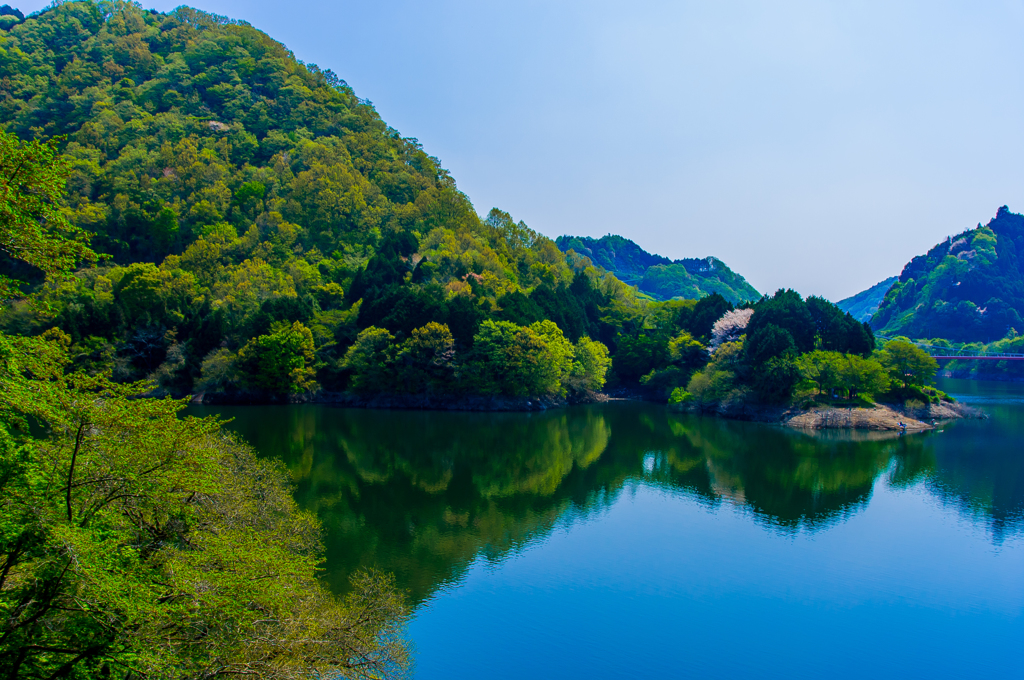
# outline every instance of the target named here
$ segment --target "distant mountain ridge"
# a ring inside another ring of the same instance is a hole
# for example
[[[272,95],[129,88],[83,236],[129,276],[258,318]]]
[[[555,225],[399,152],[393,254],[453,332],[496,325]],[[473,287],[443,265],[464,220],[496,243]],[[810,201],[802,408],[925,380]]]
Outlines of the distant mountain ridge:
[[[612,273],[622,281],[637,286],[642,292],[661,300],[676,298],[695,299],[717,292],[734,304],[760,299],[761,295],[740,275],[735,273],[722,261],[713,257],[672,260],[646,251],[629,239],[616,235],[607,235],[599,239],[565,235],[555,240],[557,245],[564,253],[570,250],[587,257],[597,266]]]
[[[878,310],[887,292],[900,279],[894,275],[864,291],[836,303],[841,310],[849,313],[860,322],[868,322]]]
[[[989,223],[948,238],[906,265],[898,280],[886,294],[870,325],[885,335],[898,334],[914,338],[942,338],[957,342],[993,342],[1024,330],[1024,217],[1003,206]]]

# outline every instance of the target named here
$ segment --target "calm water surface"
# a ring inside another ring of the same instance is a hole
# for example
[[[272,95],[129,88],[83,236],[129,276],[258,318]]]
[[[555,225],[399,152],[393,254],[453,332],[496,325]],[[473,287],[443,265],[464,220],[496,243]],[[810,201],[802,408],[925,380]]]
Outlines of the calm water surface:
[[[809,435],[766,426],[674,415],[653,404],[617,403],[542,414],[472,414],[363,411],[318,406],[218,408],[262,453],[282,458],[294,474],[300,504],[318,513],[326,527],[328,579],[335,590],[344,593],[349,573],[363,565],[394,571],[416,610],[408,632],[417,649],[417,678],[905,678],[1024,677],[1024,386],[948,381],[943,388],[985,409],[992,419],[957,423],[938,432],[894,438],[856,433]]]

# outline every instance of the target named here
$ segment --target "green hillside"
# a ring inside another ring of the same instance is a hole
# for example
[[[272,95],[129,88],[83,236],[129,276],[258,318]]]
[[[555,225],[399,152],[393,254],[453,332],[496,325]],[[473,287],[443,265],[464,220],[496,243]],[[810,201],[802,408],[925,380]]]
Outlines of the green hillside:
[[[735,305],[762,297],[743,277],[735,273],[719,259],[711,257],[674,260],[648,253],[631,240],[615,235],[608,235],[599,239],[584,237],[562,236],[555,241],[563,252],[573,251],[589,258],[597,265],[621,280],[636,286],[642,291],[659,300],[678,299],[696,299],[716,292]]]
[[[868,322],[878,310],[887,292],[897,281],[899,277],[891,277],[866,290],[836,303],[839,308],[849,313],[860,322]]]
[[[333,72],[299,62],[287,48],[245,23],[183,7],[166,14],[122,2],[66,2],[24,19],[9,15],[0,26],[0,127],[24,139],[66,136],[62,150],[72,166],[66,210],[73,224],[94,233],[93,247],[110,258],[61,285],[41,285],[39,272],[13,271],[37,284],[30,299],[10,305],[2,321],[7,329],[31,335],[57,325],[67,333],[80,366],[111,369],[118,380],[150,378],[172,393],[242,388],[282,392],[347,386],[359,361],[345,357],[363,330],[386,330],[378,359],[393,367],[402,350],[404,366],[437,360],[453,371],[452,350],[466,356],[484,319],[525,327],[548,319],[572,342],[588,336],[614,340],[618,328],[603,322],[610,305],[630,309],[632,290],[578,258],[571,265],[553,242],[498,209],[482,219],[437,159],[390,127]],[[411,334],[433,322],[447,329],[414,361]],[[547,350],[546,339],[522,330],[516,341]],[[499,389],[478,374],[477,389]],[[426,356],[435,349],[448,359]]]
[[[876,332],[886,335],[902,335],[914,338],[942,338],[956,342],[993,342],[1008,336],[1015,336],[1024,326],[1022,319],[1024,312],[1024,216],[1010,212],[1004,205],[988,224],[961,233],[937,245],[924,255],[916,257],[905,267],[898,280],[887,293],[871,323]]]

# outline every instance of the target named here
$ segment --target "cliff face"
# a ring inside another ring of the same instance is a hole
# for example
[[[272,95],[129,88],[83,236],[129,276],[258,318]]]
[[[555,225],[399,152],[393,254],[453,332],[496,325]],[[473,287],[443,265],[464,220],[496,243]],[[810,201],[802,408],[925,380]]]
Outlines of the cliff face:
[[[1021,270],[1021,258],[1024,254],[1024,216],[1011,212],[1004,205],[989,223],[949,238],[907,264],[897,281],[885,296],[870,325],[883,335],[898,334],[918,338],[943,338],[960,342],[993,342],[1024,328],[1024,277]]]
[[[608,235],[599,239],[585,237],[563,236],[555,241],[563,253],[571,250],[592,260],[594,264],[612,273],[621,280],[636,286],[642,291],[660,300],[676,298],[696,299],[717,292],[734,304],[757,299],[761,296],[743,277],[735,273],[722,261],[713,257],[674,260],[645,251],[633,241],[617,235]]]

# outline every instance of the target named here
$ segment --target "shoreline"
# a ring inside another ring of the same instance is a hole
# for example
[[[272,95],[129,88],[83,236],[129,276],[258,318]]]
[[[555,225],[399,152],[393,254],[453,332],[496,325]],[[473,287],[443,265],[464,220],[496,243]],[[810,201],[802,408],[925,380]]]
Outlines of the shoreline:
[[[379,395],[361,395],[343,392],[321,392],[310,394],[280,396],[258,393],[241,393],[202,393],[191,398],[191,404],[214,406],[219,405],[272,405],[321,404],[352,408],[414,410],[497,412],[539,412],[579,404],[604,403],[614,399],[603,393],[591,392],[567,396],[519,397],[492,395],[383,394]]]
[[[912,408],[896,404],[877,404],[872,407],[851,407],[817,406],[807,409],[790,406],[770,406],[750,404],[725,404],[703,412],[696,408],[673,409],[642,391],[616,390],[610,393],[591,392],[563,397],[515,397],[488,395],[358,395],[350,393],[324,392],[312,394],[280,396],[257,393],[202,393],[191,398],[191,404],[210,406],[227,405],[279,405],[320,404],[351,408],[482,412],[540,412],[574,405],[634,401],[658,403],[673,411],[732,420],[764,423],[805,430],[848,430],[921,432],[934,429],[943,423],[961,419],[984,419],[988,417],[982,410],[959,403],[941,403]]]

